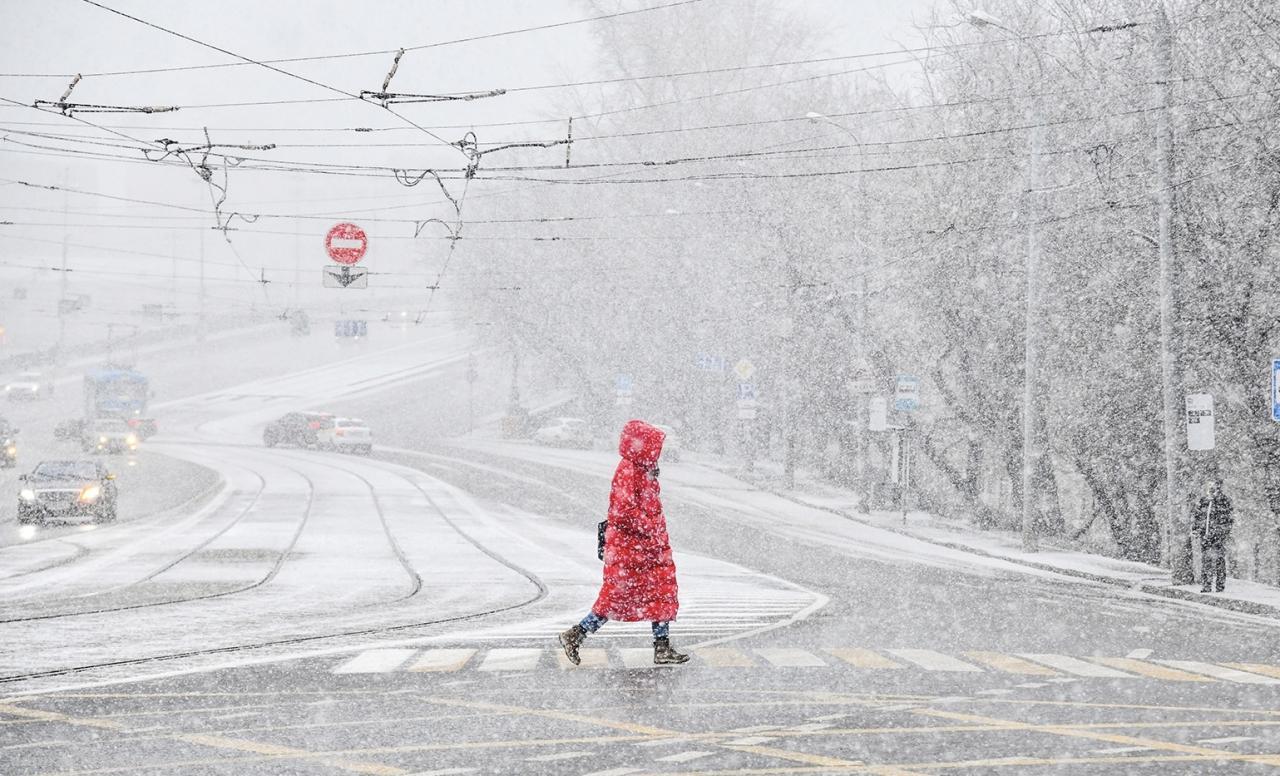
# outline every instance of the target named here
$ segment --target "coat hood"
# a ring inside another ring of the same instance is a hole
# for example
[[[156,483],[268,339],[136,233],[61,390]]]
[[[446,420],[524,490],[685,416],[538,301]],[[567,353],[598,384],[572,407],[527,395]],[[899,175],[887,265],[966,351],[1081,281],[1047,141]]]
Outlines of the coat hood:
[[[620,438],[619,453],[621,457],[643,468],[651,468],[656,465],[661,453],[665,434],[659,429],[641,420],[630,420],[623,427]]]

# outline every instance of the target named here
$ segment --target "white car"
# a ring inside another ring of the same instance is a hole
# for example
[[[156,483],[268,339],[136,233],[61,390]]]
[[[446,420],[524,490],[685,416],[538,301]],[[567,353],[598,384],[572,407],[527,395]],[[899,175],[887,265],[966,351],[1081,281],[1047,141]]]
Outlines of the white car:
[[[5,393],[10,401],[43,399],[53,395],[53,382],[41,373],[32,370],[20,373],[11,381],[4,386]]]
[[[674,463],[679,461],[682,453],[682,447],[677,433],[674,428],[665,425],[657,424],[653,425],[664,433],[664,438],[663,447],[660,460]]]
[[[578,418],[561,417],[556,418],[539,428],[533,435],[533,441],[539,444],[550,446],[578,447],[584,449],[590,449],[594,444],[586,421]]]
[[[339,417],[334,419],[332,425],[317,431],[319,447],[346,452],[350,452],[366,455],[371,453],[374,435],[362,419]]]

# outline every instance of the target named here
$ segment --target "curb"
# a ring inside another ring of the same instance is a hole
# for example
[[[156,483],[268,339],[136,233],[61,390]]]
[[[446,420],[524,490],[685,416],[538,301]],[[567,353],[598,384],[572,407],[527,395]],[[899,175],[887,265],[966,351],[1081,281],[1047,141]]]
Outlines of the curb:
[[[1220,598],[1182,589],[1139,582],[1135,584],[1132,580],[1073,569],[1064,568],[991,552],[960,543],[943,541],[932,537],[923,536],[909,530],[879,524],[834,508],[811,503],[791,494],[761,487],[765,492],[806,507],[830,513],[850,521],[945,548],[1045,571],[1088,580],[1176,600],[1197,603],[1218,608],[1280,620],[1280,608],[1268,605],[1228,598]]]

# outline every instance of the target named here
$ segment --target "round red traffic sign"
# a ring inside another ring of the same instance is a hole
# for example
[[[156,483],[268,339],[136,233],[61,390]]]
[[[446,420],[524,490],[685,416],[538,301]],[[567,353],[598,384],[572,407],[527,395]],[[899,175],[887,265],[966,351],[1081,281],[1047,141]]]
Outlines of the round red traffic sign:
[[[355,224],[345,222],[337,224],[330,228],[325,237],[325,248],[330,258],[337,263],[345,265],[354,265],[362,259],[367,249],[368,243],[366,232]]]

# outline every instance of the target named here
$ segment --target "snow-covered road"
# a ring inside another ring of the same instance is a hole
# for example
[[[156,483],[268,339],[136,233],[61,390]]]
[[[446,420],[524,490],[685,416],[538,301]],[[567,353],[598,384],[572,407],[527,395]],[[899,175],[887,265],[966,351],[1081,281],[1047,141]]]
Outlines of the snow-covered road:
[[[463,490],[401,463],[319,451],[261,446],[262,426],[279,415],[403,385],[451,380],[467,356],[467,343],[449,331],[435,331],[408,342],[360,353],[322,365],[162,402],[164,432],[149,445],[154,452],[213,470],[225,485],[213,499],[199,508],[103,526],[79,536],[74,548],[58,536],[0,549],[0,624],[6,634],[0,654],[0,677],[56,676],[100,665],[117,678],[156,658],[195,667],[219,664],[228,652],[270,647],[273,654],[299,648],[330,649],[348,639],[395,641],[531,638],[551,632],[578,616],[593,597],[600,572],[586,533],[549,516],[478,500]],[[825,605],[825,596],[768,574],[698,554],[676,556],[687,591],[681,632],[708,642],[776,627]]]

